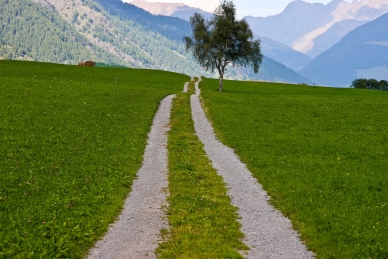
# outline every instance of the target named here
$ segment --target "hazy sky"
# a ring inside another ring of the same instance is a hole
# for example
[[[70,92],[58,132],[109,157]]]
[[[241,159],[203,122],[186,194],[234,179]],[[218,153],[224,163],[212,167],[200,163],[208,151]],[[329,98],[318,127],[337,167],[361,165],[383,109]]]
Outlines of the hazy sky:
[[[292,2],[292,0],[233,0],[237,8],[237,13],[239,17],[248,16],[246,15],[257,16],[267,16],[277,14],[284,10],[288,3]],[[159,2],[182,3],[190,6],[197,7],[210,12],[213,12],[215,8],[220,2],[220,0],[145,0],[151,2]],[[332,1],[330,0],[303,0],[306,2],[315,3],[317,2],[326,4]],[[345,1],[351,2],[351,0],[347,0]]]

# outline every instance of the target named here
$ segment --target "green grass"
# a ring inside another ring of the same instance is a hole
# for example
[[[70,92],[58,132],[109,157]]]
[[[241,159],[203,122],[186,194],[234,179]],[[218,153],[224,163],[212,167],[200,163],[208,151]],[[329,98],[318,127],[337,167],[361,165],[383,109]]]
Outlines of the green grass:
[[[203,100],[219,138],[236,152],[271,196],[271,202],[292,220],[294,227],[299,230],[308,247],[317,254],[318,258],[388,258],[388,93],[384,92],[355,89],[337,89],[264,83],[225,81],[225,92],[217,92],[217,80],[206,79],[201,85]]]
[[[174,99],[171,118],[171,129],[169,133],[168,147],[169,151],[169,188],[170,192],[169,203],[169,220],[171,228],[166,237],[167,241],[161,244],[157,251],[161,258],[198,258],[202,259],[209,258],[243,258],[237,251],[246,249],[245,245],[240,241],[243,236],[239,229],[240,225],[237,220],[236,208],[230,204],[230,199],[226,193],[226,187],[221,178],[212,167],[195,132],[191,116],[190,97],[194,84],[190,82],[190,92],[180,94]]]
[[[147,70],[79,67],[43,63],[8,61],[0,61],[0,68],[0,258],[82,258],[98,237],[103,234],[122,208],[124,198],[128,193],[136,172],[140,166],[148,132],[159,103],[164,96],[181,91],[184,82],[189,80],[188,76],[159,71]]]

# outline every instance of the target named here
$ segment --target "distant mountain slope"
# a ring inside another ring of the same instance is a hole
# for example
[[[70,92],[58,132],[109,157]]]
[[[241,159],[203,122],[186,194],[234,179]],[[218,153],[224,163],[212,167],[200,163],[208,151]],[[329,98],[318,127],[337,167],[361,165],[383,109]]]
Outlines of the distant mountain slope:
[[[299,0],[295,0],[288,5],[283,12],[277,15],[266,17],[246,17],[252,28],[255,33],[285,44],[301,52],[314,57],[329,48],[343,36],[354,28],[362,23],[355,23],[340,27],[337,23],[348,20],[367,22],[372,20],[380,16],[388,11],[388,1],[384,0],[354,0],[350,3],[340,0],[334,0],[326,5],[319,3],[312,4]],[[329,37],[325,37],[324,33],[328,31],[332,26],[337,26],[336,33],[331,32],[331,36],[335,35],[335,40]],[[315,42],[315,39],[321,35],[323,36]]]
[[[302,37],[316,28],[323,26],[331,21],[331,14],[336,7],[336,3],[331,3],[325,6],[325,5],[317,3],[313,4],[298,0],[290,3],[283,12],[277,15],[266,17],[255,17],[249,16],[245,18],[249,23],[251,27],[256,34],[271,38],[271,39],[285,44],[292,47],[297,39],[302,38]]]
[[[304,67],[312,58],[300,52],[294,50],[290,47],[284,44],[274,41],[269,38],[255,35],[255,38],[260,38],[262,45],[262,50],[264,55],[277,61],[296,71]],[[190,16],[197,12],[204,16],[205,18],[209,19],[212,15],[212,14],[197,8],[190,7],[186,5],[177,3],[149,2],[142,0],[125,0],[124,2],[134,5],[147,11],[153,14],[160,15],[164,15],[178,17],[188,21]],[[187,33],[191,33],[191,29]]]
[[[175,3],[153,2],[148,2],[144,0],[125,0],[124,2],[134,5],[156,15],[163,15],[167,16],[176,17],[184,20],[189,21],[190,17],[195,13],[199,13],[206,18],[211,18],[212,14],[201,9],[188,6],[181,3]]]
[[[261,41],[262,50],[263,54],[270,58],[279,62],[296,71],[301,69],[308,63],[312,60],[312,58],[300,52],[294,50],[290,47],[284,44],[274,41],[269,38],[260,36],[258,37]]]
[[[232,79],[236,77],[234,74],[237,74],[237,78],[245,80],[252,80],[267,81],[276,82],[293,83],[297,84],[299,83],[303,83],[311,85],[314,83],[307,78],[299,74],[293,70],[278,62],[265,56],[264,57],[258,74],[254,74],[252,69],[242,68],[237,68],[233,70],[231,75],[230,71],[225,75]]]
[[[360,21],[348,19],[349,20],[345,20],[338,22],[334,23],[328,30],[313,39],[313,47],[308,53],[309,56],[316,57],[321,53],[325,51],[340,41],[342,37],[343,37],[348,33],[354,29],[366,23],[368,21]]]
[[[341,41],[317,57],[299,72],[303,75],[311,79],[317,83],[325,85],[342,87],[349,86],[352,81],[357,78],[374,78],[379,80],[384,79],[388,80],[388,13],[380,17],[355,29],[342,38]]]

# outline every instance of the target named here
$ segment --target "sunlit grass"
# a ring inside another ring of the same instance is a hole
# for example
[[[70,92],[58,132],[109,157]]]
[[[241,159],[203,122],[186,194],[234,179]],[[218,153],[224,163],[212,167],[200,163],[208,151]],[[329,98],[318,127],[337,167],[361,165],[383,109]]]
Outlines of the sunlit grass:
[[[184,83],[189,77],[173,73],[149,70],[78,67],[41,63],[0,61],[0,210],[0,258],[81,258],[98,237],[102,235],[118,214],[142,160],[148,132],[160,100],[168,94],[180,92]]]
[[[316,252],[318,258],[388,258],[388,118],[387,114],[388,100],[388,93],[356,89],[338,89],[263,83],[225,81],[225,92],[217,92],[217,80],[206,79],[201,85],[203,99],[218,136],[225,144],[232,147],[271,196],[271,202],[293,221],[294,227],[300,231],[309,248]]]

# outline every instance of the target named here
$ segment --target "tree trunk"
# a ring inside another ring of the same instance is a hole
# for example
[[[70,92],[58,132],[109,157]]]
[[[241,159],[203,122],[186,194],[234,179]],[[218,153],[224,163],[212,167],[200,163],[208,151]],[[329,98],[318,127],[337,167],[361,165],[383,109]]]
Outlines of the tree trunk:
[[[220,73],[219,86],[219,91],[222,92],[223,90],[223,75],[224,77],[223,73]]]

